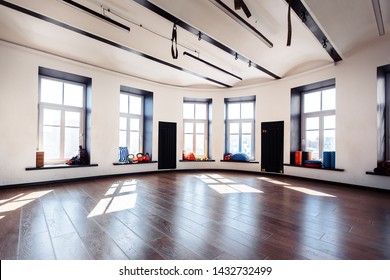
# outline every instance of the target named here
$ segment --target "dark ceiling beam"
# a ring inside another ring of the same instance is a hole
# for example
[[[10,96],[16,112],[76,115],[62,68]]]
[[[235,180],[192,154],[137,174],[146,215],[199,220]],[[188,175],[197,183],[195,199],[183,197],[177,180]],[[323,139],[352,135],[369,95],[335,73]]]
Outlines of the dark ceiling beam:
[[[330,56],[335,62],[343,60],[338,53],[334,48],[321,29],[307,10],[303,4],[300,0],[284,0],[289,4],[290,4],[292,9],[298,16],[306,26],[307,26]]]
[[[184,53],[183,51],[183,55],[190,57],[207,65],[222,72],[231,76],[237,79],[242,80],[242,78],[226,70],[222,69],[222,68],[215,65],[207,61],[189,53],[185,51]]]
[[[267,46],[271,48],[273,47],[273,43],[266,37],[254,27],[250,24],[244,19],[227,6],[226,4],[219,0],[209,0],[209,1],[221,10],[227,15],[235,21],[241,26],[251,33],[264,43]],[[247,6],[245,5],[246,6],[242,6],[242,8]]]
[[[66,29],[87,37],[117,48],[121,49],[128,52],[145,58],[155,62],[172,68],[192,75],[206,80],[224,87],[232,87],[224,83],[208,77],[199,74],[190,70],[186,69],[149,55],[133,49],[121,44],[112,41],[89,32],[83,30],[46,16],[30,10],[12,3],[5,1],[0,1],[0,5],[2,5],[9,8],[22,13],[36,18],[47,22]]]
[[[152,3],[146,0],[132,0],[162,17],[171,22],[179,26],[185,30],[193,34],[199,38],[199,37],[203,40],[226,52],[232,56],[239,59],[247,64],[251,64],[251,66],[259,70],[276,79],[280,79],[281,77],[268,70],[260,65],[255,63],[249,59],[241,55],[237,52],[199,30],[190,25]]]
[[[70,0],[61,0],[64,2],[74,7],[98,18],[102,20],[106,21],[111,24],[118,27],[130,32],[130,28],[129,27],[118,22],[95,11],[74,1]]]

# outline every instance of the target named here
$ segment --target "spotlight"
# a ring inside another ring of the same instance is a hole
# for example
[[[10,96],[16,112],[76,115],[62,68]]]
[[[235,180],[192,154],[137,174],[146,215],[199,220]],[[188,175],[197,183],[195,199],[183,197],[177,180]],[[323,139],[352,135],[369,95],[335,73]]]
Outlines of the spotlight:
[[[238,60],[238,53],[235,53],[235,60]]]
[[[251,67],[252,65],[252,63],[250,59],[249,62],[248,67]]]

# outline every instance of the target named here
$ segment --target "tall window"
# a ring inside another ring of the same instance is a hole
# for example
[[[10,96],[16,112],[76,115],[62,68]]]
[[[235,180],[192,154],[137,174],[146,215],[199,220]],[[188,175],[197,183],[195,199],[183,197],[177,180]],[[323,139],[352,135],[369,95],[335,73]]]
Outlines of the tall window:
[[[121,92],[120,95],[120,107],[119,130],[119,147],[128,147],[129,154],[136,154],[140,152],[143,153],[143,130],[144,108],[144,97],[141,95],[132,94]]]
[[[313,159],[321,159],[324,151],[336,151],[336,145],[335,139],[336,135],[336,92],[335,87],[332,87],[303,93],[302,104],[303,111],[302,114],[302,146],[303,150],[312,152]]]
[[[390,160],[390,64],[388,64],[377,68],[377,144],[378,142],[377,159],[378,163],[388,160]]]
[[[187,102],[185,101],[183,105],[184,132],[184,149],[186,153],[193,153],[199,157],[208,157],[208,135],[209,109],[208,111],[209,106],[208,102]]]
[[[233,101],[225,100],[226,110],[226,152],[233,153],[237,153],[239,152],[247,154],[250,159],[254,159],[255,133],[255,118],[254,120],[255,112],[255,101]]]
[[[78,154],[79,145],[85,146],[85,130],[84,126],[85,122],[86,84],[72,82],[65,80],[57,79],[45,76],[39,76],[39,148],[44,150],[45,154],[45,163],[59,163]]]

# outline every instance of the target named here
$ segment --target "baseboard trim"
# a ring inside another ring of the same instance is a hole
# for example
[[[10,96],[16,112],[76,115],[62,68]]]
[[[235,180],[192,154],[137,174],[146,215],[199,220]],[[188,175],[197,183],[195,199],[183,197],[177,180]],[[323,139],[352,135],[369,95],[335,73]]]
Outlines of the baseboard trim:
[[[33,182],[16,184],[12,184],[0,186],[0,190],[3,189],[20,188],[42,186],[60,184],[79,181],[92,180],[96,180],[108,178],[129,176],[133,176],[145,174],[157,174],[163,172],[206,172],[204,173],[227,171],[225,172],[240,173],[245,173],[253,175],[263,175],[275,177],[282,177],[286,178],[297,179],[305,181],[317,182],[327,184],[331,184],[344,187],[376,191],[384,192],[388,193],[390,190],[369,186],[364,186],[332,181],[311,178],[303,177],[281,173],[277,173],[257,171],[244,170],[228,169],[208,169],[178,169],[156,170],[148,171],[132,172],[113,174],[100,175],[96,176],[80,177],[46,181]]]

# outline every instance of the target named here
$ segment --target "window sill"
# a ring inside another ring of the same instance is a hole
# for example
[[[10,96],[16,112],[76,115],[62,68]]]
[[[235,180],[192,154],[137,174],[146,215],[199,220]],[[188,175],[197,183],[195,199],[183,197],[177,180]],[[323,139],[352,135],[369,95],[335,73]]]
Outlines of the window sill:
[[[215,160],[209,159],[207,160],[179,160],[179,162],[215,162]]]
[[[99,166],[98,165],[98,164],[80,165],[73,165],[61,164],[57,164],[55,165],[45,165],[42,167],[28,167],[25,169],[26,171],[41,170],[62,169],[75,168],[93,167]]]
[[[144,164],[157,163],[157,161],[150,161],[146,162],[138,162],[134,163],[126,162],[117,162],[113,163],[114,166],[127,165],[133,165]]]
[[[367,171],[366,174],[369,175],[381,176],[386,177],[390,177],[390,173],[389,175],[387,174],[381,174],[370,171]]]
[[[343,169],[336,168],[334,169],[319,167],[308,167],[295,165],[289,164],[283,164],[284,166],[288,166],[293,167],[309,169],[318,170],[337,171],[340,172],[346,171]]]
[[[239,163],[253,163],[257,164],[260,162],[256,161],[245,161],[229,160],[220,160],[220,162],[224,162]]]

